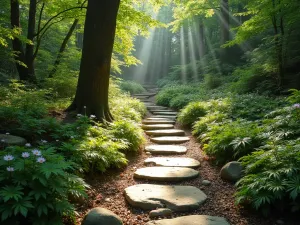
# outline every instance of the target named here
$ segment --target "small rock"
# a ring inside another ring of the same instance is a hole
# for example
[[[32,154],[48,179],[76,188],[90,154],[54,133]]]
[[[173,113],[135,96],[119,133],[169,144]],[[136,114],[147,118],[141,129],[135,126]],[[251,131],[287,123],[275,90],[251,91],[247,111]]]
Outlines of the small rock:
[[[221,170],[220,175],[222,179],[234,182],[238,181],[242,176],[242,172],[243,168],[240,162],[234,161],[232,162],[230,162],[223,166]]]
[[[84,225],[123,225],[123,223],[120,217],[119,217],[115,214],[109,210],[108,210],[104,208],[98,207],[89,211],[85,216],[81,224]]]
[[[149,216],[150,218],[157,217],[161,217],[170,216],[172,214],[172,210],[171,210],[167,208],[161,208],[159,209],[150,211]]]
[[[208,186],[212,183],[211,182],[207,180],[203,180],[202,183],[202,185]]]
[[[112,200],[109,198],[105,198],[106,203],[107,202],[110,202]]]
[[[285,222],[281,220],[277,220],[276,223],[276,224],[283,225],[284,223]]]
[[[153,155],[149,152],[146,152],[146,155]]]

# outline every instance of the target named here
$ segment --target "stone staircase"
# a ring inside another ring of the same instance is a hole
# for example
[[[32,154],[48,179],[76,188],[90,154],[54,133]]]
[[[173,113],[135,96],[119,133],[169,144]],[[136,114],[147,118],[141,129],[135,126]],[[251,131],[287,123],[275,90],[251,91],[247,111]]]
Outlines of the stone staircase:
[[[176,121],[177,112],[165,107],[155,105],[151,100],[158,89],[151,85],[151,90],[147,89],[147,93],[133,96],[144,102],[148,110],[152,115],[143,120],[142,128],[144,129],[146,134],[150,136],[150,141],[154,143],[145,147],[145,151],[152,156],[145,160],[146,167],[137,169],[134,174],[135,178],[147,181],[145,184],[140,184],[128,187],[124,192],[127,202],[132,206],[140,209],[151,210],[149,216],[157,217],[169,215],[173,212],[189,212],[199,208],[206,201],[207,197],[203,191],[198,188],[193,186],[171,185],[161,185],[156,183],[163,182],[179,182],[185,180],[193,179],[199,176],[199,171],[196,169],[200,166],[200,162],[194,159],[185,157],[173,157],[179,154],[184,154],[189,150],[184,146],[178,145],[190,141],[189,137],[186,137],[184,131],[179,129],[175,129],[174,125]],[[213,216],[201,215],[191,215],[189,216],[184,216],[171,219],[152,220],[145,225],[229,225],[225,218]],[[155,154],[165,156],[152,157]],[[152,180],[156,184],[151,184]]]

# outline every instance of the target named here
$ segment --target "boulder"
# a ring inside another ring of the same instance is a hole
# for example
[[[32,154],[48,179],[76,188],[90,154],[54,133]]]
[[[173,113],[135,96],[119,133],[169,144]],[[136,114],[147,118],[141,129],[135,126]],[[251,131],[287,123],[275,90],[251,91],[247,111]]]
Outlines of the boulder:
[[[238,181],[242,176],[243,167],[242,166],[240,162],[234,161],[232,162],[230,162],[223,166],[221,170],[220,175],[222,179],[234,182]]]
[[[8,134],[0,134],[0,138],[1,144],[6,145],[4,146],[16,145],[20,146],[24,146],[27,142],[24,138]]]
[[[81,224],[84,225],[123,225],[123,223],[121,219],[115,214],[109,210],[108,210],[104,208],[98,207],[91,210],[85,215],[84,219]]]

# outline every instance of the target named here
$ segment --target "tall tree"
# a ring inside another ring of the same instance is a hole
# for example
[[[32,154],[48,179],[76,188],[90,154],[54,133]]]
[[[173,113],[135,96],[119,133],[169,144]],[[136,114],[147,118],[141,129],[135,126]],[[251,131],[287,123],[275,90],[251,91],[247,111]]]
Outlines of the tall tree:
[[[113,118],[110,112],[108,102],[108,94],[111,63],[112,54],[115,35],[117,15],[120,4],[120,0],[105,0],[101,1],[97,0],[89,0],[87,10],[85,25],[81,64],[79,78],[75,98],[68,110],[75,110],[80,113],[86,112],[89,115],[94,114],[97,118],[97,119],[103,122],[107,121],[109,122],[113,120]]]

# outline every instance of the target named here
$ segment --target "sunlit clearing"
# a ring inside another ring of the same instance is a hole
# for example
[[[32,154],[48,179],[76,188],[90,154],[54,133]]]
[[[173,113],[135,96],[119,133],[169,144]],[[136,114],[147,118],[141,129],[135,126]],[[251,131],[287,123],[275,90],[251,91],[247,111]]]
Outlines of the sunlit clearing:
[[[151,49],[152,49],[153,41],[154,37],[155,29],[152,29],[149,37],[145,39],[143,39],[141,49],[137,54],[137,58],[142,62],[142,64],[137,66],[134,70],[133,77],[134,80],[140,83],[144,83],[145,80],[147,75]]]

